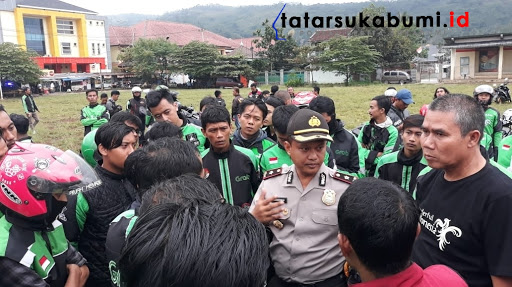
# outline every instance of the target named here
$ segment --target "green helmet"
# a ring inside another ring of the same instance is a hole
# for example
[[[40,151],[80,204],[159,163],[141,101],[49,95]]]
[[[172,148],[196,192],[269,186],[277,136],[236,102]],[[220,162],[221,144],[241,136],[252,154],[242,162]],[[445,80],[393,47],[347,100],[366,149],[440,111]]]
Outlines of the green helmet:
[[[94,167],[97,165],[97,162],[94,155],[96,150],[97,150],[97,146],[95,142],[95,137],[97,130],[98,129],[95,129],[88,133],[83,139],[81,147],[81,153],[83,157],[87,163]]]

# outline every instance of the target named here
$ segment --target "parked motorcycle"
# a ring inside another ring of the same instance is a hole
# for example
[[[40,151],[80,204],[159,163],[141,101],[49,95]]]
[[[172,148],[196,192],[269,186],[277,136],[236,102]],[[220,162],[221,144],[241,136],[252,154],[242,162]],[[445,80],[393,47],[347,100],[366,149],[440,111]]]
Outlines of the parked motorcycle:
[[[512,101],[509,88],[507,86],[508,82],[508,78],[505,78],[504,82],[497,87],[496,88],[496,84],[494,84],[495,95],[494,96],[494,101],[499,104],[501,103],[512,102]]]
[[[512,135],[512,109],[508,109],[502,114],[501,118],[502,126],[502,130],[503,138],[507,136]]]

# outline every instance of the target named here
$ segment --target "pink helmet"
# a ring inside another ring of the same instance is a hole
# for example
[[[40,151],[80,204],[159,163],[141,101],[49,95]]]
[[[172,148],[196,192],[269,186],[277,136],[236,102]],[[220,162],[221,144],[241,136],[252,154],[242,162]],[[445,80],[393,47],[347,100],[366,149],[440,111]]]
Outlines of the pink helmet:
[[[419,115],[426,116],[426,114],[428,110],[429,106],[426,104],[424,104],[421,108],[419,112],[421,114]]]
[[[50,145],[17,142],[15,146],[8,151],[0,165],[0,203],[8,209],[26,217],[34,217],[48,213],[47,198],[53,193],[75,194],[102,185],[100,181],[92,168],[81,158],[73,152],[69,150],[65,152]]]

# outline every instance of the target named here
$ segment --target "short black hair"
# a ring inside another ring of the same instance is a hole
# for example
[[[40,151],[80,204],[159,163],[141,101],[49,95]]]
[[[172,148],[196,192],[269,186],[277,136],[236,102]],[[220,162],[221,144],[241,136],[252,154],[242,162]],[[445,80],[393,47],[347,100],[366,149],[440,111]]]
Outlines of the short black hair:
[[[217,99],[221,94],[222,92],[219,90],[215,90],[214,94]]]
[[[132,114],[128,111],[121,111],[116,113],[111,117],[110,122],[119,122],[123,123],[128,122],[139,127],[143,126],[142,125],[142,122],[140,118]]]
[[[229,126],[230,124],[231,126],[231,117],[229,112],[225,107],[219,106],[213,106],[208,108],[202,112],[201,117],[201,125],[204,130],[206,130],[206,127],[208,123],[212,123],[227,122]]]
[[[279,89],[280,88],[276,85],[272,85],[274,86],[271,86],[271,90],[270,90],[272,94],[275,94]]]
[[[272,122],[275,130],[281,134],[284,135],[288,134],[287,133],[287,127],[290,119],[293,114],[299,110],[298,106],[292,105],[282,105],[284,106],[280,106],[275,109],[272,115]]]
[[[222,194],[212,182],[202,178],[196,174],[189,173],[162,181],[155,184],[144,193],[139,211],[142,215],[151,206],[164,203],[173,203],[182,204],[194,200],[203,201],[207,203],[221,202],[222,198]]]
[[[317,112],[321,114],[325,113],[330,116],[331,116],[335,115],[336,111],[335,110],[335,106],[334,102],[331,98],[323,96],[318,96],[312,100],[309,104],[309,108],[312,110]]]
[[[7,113],[6,109],[5,111],[5,106],[2,104],[0,104],[0,112],[6,112]]]
[[[279,99],[284,103],[288,102],[291,98],[290,94],[286,91],[280,90],[274,94],[274,98],[275,97]]]
[[[257,87],[257,85],[254,81],[253,83],[251,83],[250,87]]]
[[[261,99],[253,98],[246,98],[240,103],[239,110],[239,114],[242,115],[245,110],[248,106],[253,106],[253,105],[261,111],[262,111],[263,117],[262,115],[263,120],[266,116],[268,112],[268,110],[265,104]]]
[[[315,92],[320,93],[320,87],[316,86],[314,86],[313,89]]]
[[[269,264],[268,245],[264,226],[245,210],[228,204],[208,204],[192,202],[184,205],[165,203],[150,207],[137,221],[129,235],[119,261],[119,268],[123,281],[130,287],[165,286],[200,287],[204,286],[217,287],[259,287],[264,285]]]
[[[238,95],[240,93],[240,89],[237,87],[233,87],[233,89]]]
[[[485,124],[485,114],[483,109],[475,98],[464,94],[450,94],[445,96],[436,98],[429,106],[429,111],[452,112],[455,114],[455,122],[459,127],[461,135],[465,136],[473,130],[478,130],[482,136]]]
[[[279,99],[275,97],[270,97],[266,99],[264,103],[269,105],[275,108],[281,106],[285,104]]]
[[[369,177],[360,179],[353,182],[340,198],[338,206],[338,222],[340,233],[347,237],[358,258],[364,266],[373,273],[379,276],[386,276],[398,273],[408,267],[420,217],[420,211],[415,201],[409,193],[396,184],[376,178]]]
[[[175,95],[171,94],[168,90],[164,89],[162,89],[157,91],[153,90],[148,93],[146,97],[146,102],[149,109],[153,108],[159,105],[161,101],[161,100],[166,99],[169,103],[173,104],[175,101]]]
[[[100,99],[107,98],[108,98],[108,94],[107,93],[103,93],[100,95]]]
[[[13,113],[9,115],[12,122],[13,122],[17,130],[18,134],[27,134],[29,129],[29,119],[23,115]]]
[[[424,116],[417,114],[416,115],[412,115],[403,120],[403,130],[405,130],[407,128],[415,127],[417,128],[421,128],[424,120]]]
[[[116,95],[120,95],[120,92],[117,90],[112,90],[111,92],[111,96]]]
[[[102,145],[105,149],[109,150],[114,149],[122,145],[123,138],[127,135],[134,132],[133,128],[128,126],[123,123],[117,122],[109,122],[99,127],[95,135],[95,142],[97,146]]]
[[[270,91],[266,90],[263,90],[262,93],[262,95],[270,94]]]
[[[203,107],[208,106],[206,107],[214,106],[218,105],[217,99],[213,97],[209,96],[206,96],[200,101],[199,106],[199,110],[202,111],[203,109]]]
[[[129,155],[125,162],[124,169],[126,176],[137,189],[139,194],[141,194],[150,187],[157,182],[187,173],[192,173],[201,174],[203,169],[201,162],[199,159],[200,156],[194,144],[184,140],[172,137],[165,137],[150,142]]]
[[[384,95],[380,95],[373,98],[372,97],[372,101],[375,100],[379,109],[384,108],[385,110],[385,112],[386,116],[391,107],[391,102],[389,98]]]
[[[98,95],[98,91],[95,89],[88,89],[88,91],[87,89],[85,93],[87,98],[88,93],[93,92],[97,93],[95,94]]]
[[[180,127],[178,127],[172,123],[170,122],[164,121],[162,122],[155,122],[147,132],[146,131],[145,138],[149,141],[154,141],[160,138],[169,137],[175,137],[181,139],[183,136],[182,131]]]

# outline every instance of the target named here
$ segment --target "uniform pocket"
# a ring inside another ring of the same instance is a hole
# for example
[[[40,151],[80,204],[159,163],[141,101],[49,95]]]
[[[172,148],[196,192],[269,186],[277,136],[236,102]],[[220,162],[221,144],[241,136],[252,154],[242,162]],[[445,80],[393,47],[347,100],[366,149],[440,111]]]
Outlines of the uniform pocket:
[[[314,210],[312,214],[312,219],[315,223],[319,224],[330,225],[337,225],[337,212],[334,210]]]

